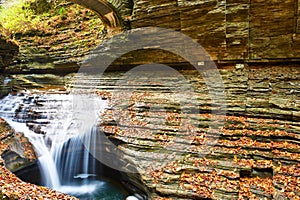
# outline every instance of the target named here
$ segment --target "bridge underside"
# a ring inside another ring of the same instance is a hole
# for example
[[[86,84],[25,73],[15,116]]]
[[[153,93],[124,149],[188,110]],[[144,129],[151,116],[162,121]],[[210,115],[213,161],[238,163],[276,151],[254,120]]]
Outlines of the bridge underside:
[[[83,6],[89,9],[94,11],[100,18],[104,24],[110,28],[116,29],[114,28],[119,28],[122,26],[121,19],[118,15],[116,11],[110,3],[109,3],[105,0],[83,0],[85,1],[79,0],[70,0],[75,3]]]
[[[112,0],[108,1],[104,0],[69,0],[72,2],[83,6],[89,9],[94,11],[100,18],[104,24],[105,25],[110,29],[118,30],[122,30],[124,25],[124,21],[123,19],[127,16],[131,15],[133,7],[133,0]]]

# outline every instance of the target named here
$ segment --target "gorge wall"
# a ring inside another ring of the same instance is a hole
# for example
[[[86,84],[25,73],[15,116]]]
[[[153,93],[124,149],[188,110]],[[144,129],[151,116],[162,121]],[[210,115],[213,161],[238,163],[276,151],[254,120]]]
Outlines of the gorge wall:
[[[189,113],[192,120],[192,135],[182,135],[181,142],[176,139],[180,123],[183,119],[180,106],[169,98],[167,90],[160,84],[143,87],[143,79],[138,89],[129,99],[114,99],[109,110],[103,116],[102,130],[111,140],[116,140],[127,158],[137,165],[139,170],[143,171],[141,180],[149,189],[152,199],[246,199],[251,196],[260,199],[292,199],[300,196],[299,162],[300,158],[299,146],[300,108],[299,96],[300,76],[298,61],[300,53],[298,0],[274,0],[270,1],[248,0],[227,1],[209,0],[159,0],[151,1],[135,0],[131,17],[129,13],[130,24],[132,28],[151,26],[162,27],[180,31],[196,40],[205,48],[215,61],[226,64],[219,68],[225,85],[227,113],[224,127],[220,133],[217,144],[208,147],[207,152],[203,152],[202,146],[213,134],[209,135],[210,109],[209,94],[202,77],[193,72],[185,71],[186,75],[194,86],[201,114]],[[57,66],[78,62],[94,47],[100,43],[94,37],[99,32],[84,26],[80,29],[79,24],[83,22],[79,20],[73,28],[64,26],[66,21],[56,23],[60,29],[55,33],[50,32],[53,41],[41,36],[43,45],[41,54],[30,36],[21,38],[33,51],[21,47],[24,60],[35,61],[39,60],[53,62]],[[178,63],[185,62],[176,56],[151,50],[151,51],[132,52],[119,58],[114,64],[121,68],[111,68],[122,70],[124,65],[137,64],[153,62],[153,57],[158,62]],[[119,75],[114,74],[94,84],[95,78],[83,77],[87,85],[94,85],[101,92],[109,95],[120,89],[116,84]],[[116,120],[116,108],[125,107],[130,115],[122,115]],[[160,161],[174,152],[181,155],[168,162]],[[46,70],[28,68],[26,73],[42,73]],[[82,43],[64,48],[66,43],[73,44],[80,36]],[[177,152],[171,146],[177,143],[181,145],[183,151]],[[120,15],[122,7],[116,7],[119,0],[111,3]],[[84,14],[85,18],[94,19],[95,15]],[[246,63],[242,67],[233,62]],[[207,153],[206,157],[200,157],[201,153]],[[124,20],[128,14],[121,14]],[[27,80],[36,79],[26,76]],[[174,79],[174,86],[179,83]],[[186,105],[186,109],[194,109]],[[128,91],[126,87],[120,90]],[[282,62],[274,64],[269,62]],[[184,102],[186,97],[181,97]]]
[[[8,65],[13,59],[17,54],[19,50],[18,46],[14,43],[12,41],[8,41],[7,39],[2,36],[1,35],[1,30],[0,32],[0,69]]]
[[[153,199],[250,199],[297,199],[300,195],[299,163],[300,159],[299,144],[300,116],[299,103],[299,67],[286,67],[278,65],[277,66],[259,67],[247,66],[238,69],[233,66],[220,69],[226,93],[226,103],[227,109],[223,127],[218,130],[212,130],[211,125],[217,123],[211,110],[214,106],[210,102],[211,97],[205,82],[201,76],[194,76],[198,72],[186,70],[182,72],[194,88],[194,96],[199,104],[193,106],[189,97],[184,95],[174,97],[173,90],[165,87],[166,79],[176,88],[182,84],[180,78],[166,75],[162,80],[159,76],[163,72],[155,72],[150,81],[145,86],[145,77],[137,75],[133,81],[120,87],[118,83],[125,75],[113,76],[109,75],[101,80],[102,85],[98,87],[105,98],[112,97],[110,107],[104,115],[101,127],[104,133],[113,140],[119,140],[118,148],[124,152],[124,157],[132,161],[136,166],[141,175],[141,180],[149,189],[149,196]],[[86,76],[81,84],[92,83],[96,85],[94,78]]]
[[[209,133],[210,111],[209,95],[201,76],[195,76],[196,72],[185,71],[187,77],[191,76],[191,84],[195,84],[197,99],[201,102],[197,105],[202,114],[188,113],[193,118],[190,135],[179,131],[183,118],[182,109],[194,110],[188,105],[179,105],[168,96],[170,92],[153,75],[149,85],[143,84],[143,77],[136,77],[133,82],[120,88],[115,80],[103,79],[101,87],[109,96],[123,90],[125,94],[132,90],[131,85],[137,86],[129,98],[112,99],[111,108],[105,113],[102,129],[109,138],[120,141],[119,147],[129,159],[133,161],[141,172],[143,182],[148,186],[151,198],[159,199],[296,199],[300,197],[299,178],[299,111],[299,62],[298,1],[254,1],[181,0],[146,1],[138,0],[134,2],[131,28],[138,28],[150,26],[168,28],[179,31],[191,37],[201,44],[217,63],[225,64],[219,67],[226,93],[227,115],[222,129],[215,145],[203,145],[215,135]],[[111,70],[124,69],[122,65],[136,65],[153,62],[180,63],[184,60],[168,53],[155,50],[144,50],[127,53],[112,64],[120,67]],[[109,44],[111,48],[122,48],[121,42],[116,46]],[[179,81],[174,78],[174,86],[180,85]],[[175,154],[174,160],[168,161],[169,156]],[[124,114],[118,112],[119,107],[123,108]],[[242,67],[234,63],[245,63]],[[188,101],[184,95],[180,100]],[[180,150],[172,147],[182,146]],[[172,38],[175,45],[177,38]],[[93,79],[86,81],[91,83]]]
[[[299,24],[299,0],[273,0],[269,1],[251,0],[239,0],[235,1],[231,0],[176,0],[150,1],[136,0],[134,4],[132,28],[151,26],[155,26],[174,29],[180,31],[194,39],[202,45],[215,60],[227,62],[232,61],[254,62],[259,61],[275,61],[286,60],[297,61],[300,55]]]
[[[130,0],[110,0],[109,4],[116,18],[121,17],[126,28],[159,27],[167,28],[179,31],[194,39],[207,51],[214,61],[221,63],[236,62],[268,62],[299,61],[300,55],[299,22],[299,4],[298,0],[277,1],[241,0],[237,1],[205,0],[193,0],[193,1],[181,0],[145,1],[139,0],[132,1]],[[38,63],[40,58],[50,60],[42,54],[51,54],[47,52],[55,49],[56,42],[52,46],[47,43],[53,39],[46,36],[41,35],[37,43],[34,38],[22,38],[19,44],[22,52],[21,56],[25,56],[24,60],[30,60],[31,55],[26,56],[26,47],[32,45],[25,41],[23,45],[22,40],[29,40],[34,47],[38,43],[46,41],[41,47],[34,48],[34,54],[40,55],[37,59]],[[60,52],[47,57],[52,57],[50,61],[59,59],[62,64],[74,63],[74,52],[84,52],[83,46],[76,46],[77,49],[71,48],[63,50],[58,49]],[[106,15],[108,11],[100,6],[102,1],[90,0],[92,1],[72,1],[93,10],[100,15]],[[164,52],[160,57],[160,61],[165,63],[180,62],[185,62],[181,60],[170,58]],[[142,63],[145,58],[142,54],[137,54],[140,60],[131,60],[124,64],[137,64]],[[60,38],[60,31],[63,35],[65,30],[60,30],[53,33],[53,38]],[[65,43],[73,39],[69,36],[61,35],[65,38]],[[100,9],[91,9],[96,3]],[[72,35],[76,35],[79,31],[75,27],[75,31]],[[150,57],[158,52],[147,53]],[[78,28],[84,26],[79,23]],[[72,50],[72,54],[65,53]],[[64,43],[64,41],[58,41],[58,43]],[[47,46],[47,50],[42,46]],[[126,58],[134,57],[130,55]],[[89,46],[89,50],[93,48]]]

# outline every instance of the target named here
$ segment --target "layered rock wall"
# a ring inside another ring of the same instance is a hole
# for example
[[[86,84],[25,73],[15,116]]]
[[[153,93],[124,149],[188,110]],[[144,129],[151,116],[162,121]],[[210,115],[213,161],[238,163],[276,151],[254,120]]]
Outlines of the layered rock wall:
[[[135,28],[149,26],[155,26],[174,29],[180,31],[196,40],[207,50],[214,60],[223,61],[263,61],[298,60],[300,55],[299,24],[299,2],[292,0],[280,1],[240,0],[236,1],[230,0],[225,1],[219,0],[174,0],[152,1],[135,0],[134,5],[132,27]]]
[[[162,79],[155,76],[145,85],[145,77],[138,76],[126,85],[119,87],[116,80],[125,76],[113,76],[114,80],[107,78],[103,79],[100,88],[106,92],[99,93],[105,96],[112,96],[111,105],[103,116],[102,129],[108,137],[120,141],[118,146],[124,153],[125,157],[132,161],[142,175],[141,179],[149,189],[149,194],[152,199],[246,199],[250,197],[260,199],[296,199],[300,196],[299,180],[299,163],[300,159],[299,148],[299,122],[300,116],[299,103],[299,67],[290,65],[282,66],[251,65],[238,68],[232,64],[220,69],[225,89],[227,110],[222,129],[213,132],[211,126],[217,123],[211,111],[213,107],[210,101],[210,92],[207,88],[205,80],[194,71],[185,70],[182,74],[189,80],[194,89],[194,94],[197,99],[198,105],[191,105],[191,99],[184,95],[173,95],[174,90],[164,87],[166,82],[172,82],[174,87],[180,87],[181,82],[180,78],[167,76]],[[93,82],[92,78],[85,77],[87,82]],[[184,111],[188,111],[185,116]]]
[[[18,46],[14,43],[10,41],[9,41],[2,36],[0,31],[0,69],[7,66],[13,59],[17,54],[19,50]]]
[[[139,0],[110,0],[108,3],[115,12],[116,15],[121,16],[124,21],[130,22],[129,26],[133,28],[148,27],[160,27],[167,28],[182,32],[192,38],[205,48],[213,59],[221,63],[236,62],[266,62],[299,61],[300,53],[299,24],[299,4],[298,0],[276,1],[241,0],[235,1],[230,0],[226,1],[216,0],[192,0],[194,1],[179,0],[145,1]],[[66,44],[65,50],[58,49],[57,54],[46,56],[42,56],[53,50],[56,44],[62,41],[58,41],[50,45],[44,41],[46,47],[44,52],[38,50],[36,54],[41,54],[41,62],[46,62],[56,60],[64,64],[71,62],[73,63],[74,52],[80,56],[84,56],[86,50],[81,47],[74,49]],[[159,62],[170,63],[185,62],[183,61],[178,61],[168,54],[164,53],[159,53],[155,52],[145,54],[151,58],[160,54]],[[135,53],[137,55],[130,55],[126,58],[137,57],[139,58],[132,63],[138,64],[143,62],[145,55]],[[93,1],[84,2],[76,1],[91,9]],[[74,34],[79,42],[81,42],[76,29]],[[20,42],[24,47],[28,44]],[[59,38],[56,32],[53,36]],[[72,50],[72,54],[65,53]],[[63,43],[68,43],[68,40],[64,40]],[[124,65],[133,64],[126,62]],[[58,30],[63,34],[64,30]],[[32,59],[40,62],[37,58]],[[0,54],[3,55],[11,55],[9,54]],[[29,42],[33,42],[31,38]],[[26,58],[31,56],[26,56],[23,52]],[[104,15],[108,13],[103,12]]]

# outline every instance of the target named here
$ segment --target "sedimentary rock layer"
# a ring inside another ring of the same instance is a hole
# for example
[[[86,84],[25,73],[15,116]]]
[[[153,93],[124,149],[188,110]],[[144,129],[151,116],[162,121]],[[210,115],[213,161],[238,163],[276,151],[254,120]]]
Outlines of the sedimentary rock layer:
[[[134,28],[150,26],[156,26],[181,31],[185,34],[193,38],[203,46],[215,60],[224,61],[247,60],[262,60],[266,61],[282,59],[285,60],[293,60],[299,58],[299,6],[299,2],[294,0],[280,1],[239,0],[235,1],[209,0],[205,1],[201,0],[175,0],[149,1],[137,0],[134,5],[132,27]]]
[[[19,50],[18,46],[14,43],[8,40],[2,36],[1,37],[1,32],[0,34],[0,69],[1,69],[8,66],[12,61],[13,59],[17,54]]]
[[[206,83],[196,71],[182,72],[193,86],[198,104],[196,108],[191,98],[180,93],[176,96],[173,90],[167,89],[165,83],[171,83],[173,89],[182,86],[182,80],[166,75],[163,80],[153,75],[150,81],[142,76],[130,79],[126,76],[114,76],[114,79],[106,78],[101,81],[101,85],[94,83],[95,87],[102,91],[100,95],[111,100],[111,107],[105,114],[101,128],[109,138],[120,141],[119,147],[125,153],[125,157],[133,161],[142,175],[142,181],[149,187],[151,198],[190,199],[200,198],[215,199],[233,199],[254,197],[262,199],[298,198],[300,194],[299,165],[300,158],[299,147],[299,83],[299,67],[288,66],[266,66],[227,66],[220,69],[226,93],[226,116],[214,116],[210,110],[215,107],[212,103]],[[218,130],[213,128],[216,124],[221,125]]]

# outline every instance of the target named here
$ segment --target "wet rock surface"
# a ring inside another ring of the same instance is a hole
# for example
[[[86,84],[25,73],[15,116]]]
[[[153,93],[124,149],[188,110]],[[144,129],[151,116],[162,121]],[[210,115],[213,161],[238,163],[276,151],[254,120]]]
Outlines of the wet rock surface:
[[[9,126],[5,120],[1,119],[1,144],[2,142],[1,155],[2,159],[4,159],[5,166],[12,171],[15,171],[25,166],[30,164],[35,161],[36,157],[33,149],[32,146],[26,137],[21,133],[15,133],[15,131],[9,127]]]
[[[108,73],[104,76],[76,74],[67,85],[68,89],[79,88],[83,89],[90,88],[92,93],[97,93],[101,99],[109,99],[110,105],[102,117],[101,129],[106,135],[123,153],[118,163],[127,170],[134,166],[142,176],[133,175],[127,177],[129,182],[147,186],[150,197],[154,199],[168,198],[179,199],[193,199],[197,198],[212,199],[246,199],[250,197],[261,199],[297,199],[300,194],[299,181],[299,164],[300,160],[299,147],[299,106],[300,69],[295,65],[275,65],[269,66],[241,64],[237,65],[225,65],[219,68],[225,90],[226,100],[226,115],[214,115],[211,111],[224,107],[212,104],[211,94],[206,83],[199,72],[190,70],[180,71],[184,78],[177,76],[155,76],[156,72],[151,76],[140,76],[128,78],[128,74],[120,73]],[[42,93],[38,95],[30,95],[24,96],[24,105],[20,109],[27,110],[23,117],[16,109],[16,117],[21,120],[26,120],[28,127],[36,132],[46,131],[48,121],[42,118],[46,99],[41,98]],[[185,82],[193,88],[191,95],[173,88],[180,88]],[[195,96],[196,104],[191,100],[191,96]],[[129,159],[131,164],[125,165]],[[57,89],[52,92],[57,94]],[[67,93],[62,91],[63,96]]]
[[[0,69],[3,70],[3,68],[8,66],[13,60],[16,55],[18,54],[19,48],[16,44],[11,41],[7,40],[6,38],[2,36],[1,31],[1,26],[0,28]]]
[[[3,199],[40,198],[48,198],[71,199],[76,199],[76,198],[54,191],[44,187],[38,186],[28,183],[24,182],[18,178],[11,171],[19,170],[26,167],[33,168],[36,161],[35,153],[31,145],[26,137],[21,133],[16,133],[1,117],[0,122],[0,151],[1,155],[0,168],[0,177],[1,181],[0,186],[0,198]],[[37,174],[34,175],[37,177]]]
[[[136,77],[135,82],[120,86],[118,80],[123,79],[122,75],[116,76],[109,76],[100,80],[83,78],[98,90],[101,97],[111,99],[111,108],[103,115],[102,129],[109,138],[120,141],[118,147],[125,153],[125,157],[133,161],[142,175],[141,180],[148,186],[152,198],[189,199],[201,198],[208,199],[246,199],[250,197],[259,199],[298,198],[300,194],[299,179],[299,122],[299,67],[293,65],[286,69],[281,66],[246,66],[242,67],[234,65],[220,69],[224,83],[226,95],[227,116],[216,116],[221,121],[216,121],[211,111],[210,99],[207,88],[201,76],[195,76],[196,72],[190,71],[183,72],[196,91],[199,112],[189,112],[186,116],[182,113],[189,108],[189,104],[179,104],[180,101],[189,102],[188,97],[181,96],[176,101],[172,95],[172,91],[163,86],[163,81],[154,77],[147,86],[142,77]],[[212,123],[220,122],[224,119],[222,129],[212,129]],[[180,85],[180,80],[174,78],[170,80],[175,85]],[[185,122],[191,123],[186,126]],[[189,121],[184,120],[189,117]]]
[[[65,91],[60,91],[60,88],[55,88],[52,92],[49,90],[45,91],[41,90],[20,91],[18,94],[10,95],[1,100],[1,109],[3,112],[1,115],[15,122],[24,124],[23,130],[28,134],[27,128],[35,133],[37,138],[41,135],[47,138],[44,143],[49,147],[54,143],[64,141],[66,142],[63,148],[63,152],[66,153],[73,152],[76,158],[73,162],[84,162],[84,151],[85,147],[76,136],[81,133],[76,132],[78,124],[76,122],[76,116],[71,122],[70,120],[75,113],[72,108],[73,104],[73,96]],[[95,164],[96,172],[95,176],[103,178],[103,180],[110,179],[117,182],[122,190],[126,190],[126,194],[137,193],[144,196],[146,189],[140,179],[139,174],[129,174],[118,171],[117,168],[110,168],[113,166],[105,166],[90,156],[90,162]],[[38,176],[39,170],[34,163],[27,163],[21,162],[20,156],[11,150],[14,148],[10,148],[1,155],[5,160],[5,166],[12,171],[16,173],[22,180],[37,184],[41,184],[41,177]],[[107,142],[100,139],[95,140],[90,143],[97,143],[96,147],[91,150],[92,152],[96,151],[101,157],[105,152],[109,151]],[[114,162],[121,165],[135,167],[129,161],[117,155],[114,158]],[[81,165],[74,165],[72,169],[65,169],[75,174],[76,175],[82,172],[80,168]],[[76,146],[69,145],[72,137],[78,142]],[[67,135],[62,136],[63,132]],[[33,178],[31,174],[35,174]]]
[[[25,93],[29,94],[29,90],[33,89],[37,89],[45,91],[49,90],[50,93],[53,93],[55,91],[61,92],[66,91],[65,85],[69,82],[72,75],[72,74],[65,76],[50,74],[23,74],[9,75],[3,74],[0,78],[1,85],[0,86],[0,97],[2,98],[9,94],[9,93],[14,94],[21,93],[24,95]]]

